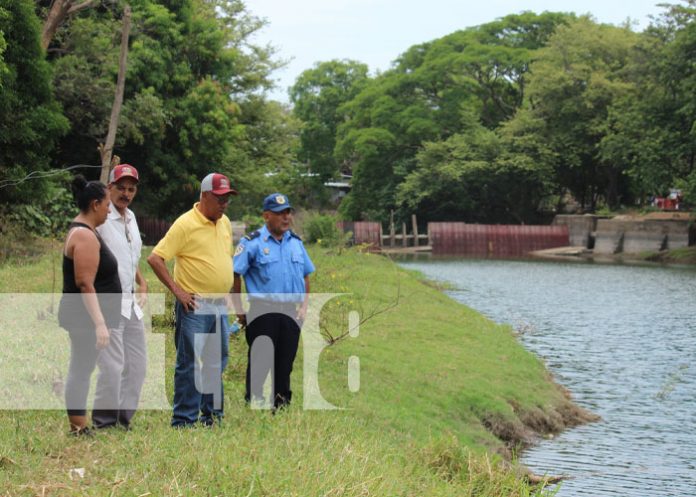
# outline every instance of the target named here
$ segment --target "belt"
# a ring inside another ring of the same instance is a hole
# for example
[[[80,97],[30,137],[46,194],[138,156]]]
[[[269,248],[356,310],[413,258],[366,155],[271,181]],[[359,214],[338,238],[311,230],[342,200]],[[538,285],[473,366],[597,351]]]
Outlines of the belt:
[[[195,299],[197,302],[209,304],[218,306],[227,304],[227,302],[225,298],[206,298],[200,297]]]
[[[250,307],[255,308],[266,308],[274,310],[295,310],[297,306],[301,302],[280,302],[276,301],[256,300],[249,300]]]

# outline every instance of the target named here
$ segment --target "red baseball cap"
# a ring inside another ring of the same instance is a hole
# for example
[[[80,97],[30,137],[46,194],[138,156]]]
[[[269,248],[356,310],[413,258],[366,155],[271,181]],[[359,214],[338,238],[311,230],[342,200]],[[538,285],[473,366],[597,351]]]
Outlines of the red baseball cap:
[[[210,173],[201,181],[201,192],[211,192],[216,195],[222,195],[230,193],[235,195],[239,194],[236,190],[232,189],[230,181],[227,176],[219,173]]]
[[[113,169],[110,173],[109,179],[109,183],[114,183],[120,180],[125,177],[131,177],[137,182],[139,181],[139,177],[138,172],[136,168],[129,164],[119,164],[113,168]]]

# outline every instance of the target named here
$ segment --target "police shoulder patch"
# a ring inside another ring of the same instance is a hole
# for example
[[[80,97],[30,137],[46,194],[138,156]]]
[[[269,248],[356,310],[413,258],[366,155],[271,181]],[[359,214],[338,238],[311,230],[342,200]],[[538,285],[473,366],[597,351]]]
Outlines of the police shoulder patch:
[[[237,247],[234,253],[234,256],[237,256],[241,254],[244,250],[244,245],[240,243]]]
[[[248,240],[252,240],[259,237],[260,236],[260,232],[261,231],[257,230],[243,236],[243,238],[244,238]]]

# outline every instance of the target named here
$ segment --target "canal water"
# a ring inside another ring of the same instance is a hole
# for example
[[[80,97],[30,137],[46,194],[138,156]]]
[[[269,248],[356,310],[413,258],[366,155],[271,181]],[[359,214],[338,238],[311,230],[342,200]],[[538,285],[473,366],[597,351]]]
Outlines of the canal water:
[[[558,381],[569,389],[578,404],[601,416],[601,421],[568,430],[550,440],[544,440],[523,454],[521,462],[538,474],[567,475],[557,495],[563,497],[586,496],[696,496],[696,272],[695,268],[493,260],[446,260],[434,259],[400,261],[401,266],[422,271],[428,278],[450,283],[452,297],[499,323],[508,323],[519,332],[522,344],[543,359]]]

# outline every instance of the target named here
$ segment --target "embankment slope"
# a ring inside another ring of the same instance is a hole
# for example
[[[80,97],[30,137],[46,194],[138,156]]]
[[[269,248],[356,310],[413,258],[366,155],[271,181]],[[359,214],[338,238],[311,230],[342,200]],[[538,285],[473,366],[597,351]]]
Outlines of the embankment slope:
[[[555,384],[540,360],[520,346],[510,328],[496,324],[454,301],[412,272],[407,272],[383,256],[313,247],[311,252],[318,269],[312,280],[313,292],[346,294],[328,303],[321,318],[324,331],[335,338],[347,331],[349,310],[357,310],[361,317],[359,336],[342,338],[322,352],[318,374],[323,397],[343,409],[330,411],[306,411],[302,409],[302,354],[296,359],[293,381],[295,395],[291,409],[273,416],[269,412],[248,410],[242,400],[246,345],[242,336],[231,339],[230,363],[224,376],[226,392],[224,424],[213,429],[171,430],[168,411],[139,411],[131,431],[107,430],[90,439],[69,438],[63,411],[0,411],[0,495],[18,495],[339,495],[343,496],[426,495],[529,495],[532,491],[521,470],[509,465],[498,454],[510,455],[510,448],[530,442],[536,434],[555,432],[588,419],[589,415],[574,405],[562,388]],[[0,267],[0,291],[51,291],[53,269],[61,258],[48,256],[30,265]],[[360,389],[354,393],[347,388],[347,364],[351,355],[360,359]],[[167,335],[167,368],[173,368],[173,349],[169,316],[157,319],[154,331]],[[37,339],[49,330],[28,311],[25,323],[36,331]],[[152,292],[164,292],[151,272],[143,265]]]

